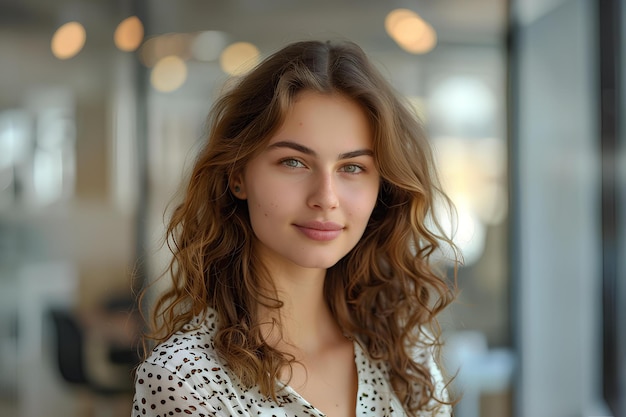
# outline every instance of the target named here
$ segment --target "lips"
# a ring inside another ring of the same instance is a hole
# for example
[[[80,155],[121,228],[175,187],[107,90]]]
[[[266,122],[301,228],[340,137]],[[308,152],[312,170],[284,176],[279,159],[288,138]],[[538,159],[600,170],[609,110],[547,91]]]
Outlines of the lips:
[[[312,221],[295,224],[295,227],[308,238],[317,241],[329,241],[335,239],[340,235],[344,228],[342,225],[332,222]]]

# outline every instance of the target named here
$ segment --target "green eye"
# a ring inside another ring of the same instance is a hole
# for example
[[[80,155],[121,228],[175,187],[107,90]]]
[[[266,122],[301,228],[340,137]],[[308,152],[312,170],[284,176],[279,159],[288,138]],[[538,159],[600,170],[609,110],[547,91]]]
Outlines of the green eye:
[[[360,166],[355,164],[350,164],[343,167],[342,166],[342,171],[346,172],[347,173],[356,174],[361,172],[365,170]]]
[[[287,167],[294,168],[300,168],[305,166],[299,161],[299,160],[291,158],[289,158],[287,159],[281,160],[281,164],[282,164]]]

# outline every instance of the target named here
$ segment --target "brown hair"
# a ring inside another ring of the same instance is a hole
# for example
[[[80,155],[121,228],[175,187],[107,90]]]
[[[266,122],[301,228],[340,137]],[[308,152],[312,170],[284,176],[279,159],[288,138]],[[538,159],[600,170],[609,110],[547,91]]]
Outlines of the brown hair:
[[[275,382],[282,367],[291,365],[294,359],[269,346],[262,337],[256,311],[259,303],[277,308],[281,305],[278,299],[268,298],[258,292],[260,280],[269,278],[253,251],[254,236],[245,203],[235,198],[229,190],[229,178],[242,170],[281,125],[288,109],[298,93],[304,91],[341,94],[359,104],[368,117],[373,133],[374,158],[381,177],[379,197],[362,238],[350,252],[327,271],[324,295],[339,325],[345,333],[358,339],[372,358],[383,360],[389,365],[391,384],[406,410],[413,415],[433,400],[440,401],[427,365],[414,359],[411,351],[416,345],[438,351],[440,334],[435,317],[453,300],[454,288],[443,275],[434,269],[430,258],[444,245],[454,246],[441,230],[432,211],[437,201],[449,202],[438,185],[429,143],[417,118],[356,44],[306,41],[292,44],[273,54],[244,76],[217,101],[210,114],[208,140],[197,158],[182,201],[174,210],[167,228],[168,244],[174,256],[167,271],[174,285],[157,299],[154,309],[152,338],[158,343],[165,340],[209,306],[218,313],[219,327],[215,341],[216,350],[245,385],[259,387],[264,394],[275,397]]]

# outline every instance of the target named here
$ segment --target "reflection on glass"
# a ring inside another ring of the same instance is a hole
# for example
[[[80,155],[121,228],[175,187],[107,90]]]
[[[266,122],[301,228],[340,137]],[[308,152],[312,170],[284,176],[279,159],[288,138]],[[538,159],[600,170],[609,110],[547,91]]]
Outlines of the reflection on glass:
[[[439,168],[441,172],[443,187],[455,204],[459,214],[456,241],[463,253],[467,267],[479,261],[484,254],[489,227],[502,225],[507,216],[507,191],[506,187],[507,167],[506,143],[503,139],[493,136],[498,134],[494,122],[497,117],[496,96],[483,81],[472,76],[458,74],[445,77],[434,84],[428,99],[429,124],[435,133],[433,140],[436,148]]]
[[[19,110],[7,110],[0,113],[0,209],[10,205],[15,201],[16,193],[18,187],[16,175],[22,166],[28,162],[30,150],[32,149],[32,119],[25,111]]]
[[[443,187],[455,204],[459,214],[458,227],[456,238],[465,258],[466,265],[470,265],[481,257],[485,242],[486,232],[485,227],[501,224],[506,216],[507,209],[506,190],[506,152],[505,145],[502,140],[490,138],[468,139],[445,137],[439,137],[434,140],[439,168],[441,173]]]
[[[65,90],[44,90],[33,93],[32,102],[23,109],[9,110],[0,113],[0,206],[4,208],[16,203],[32,204],[36,206],[44,206],[73,194],[75,175],[75,146],[76,130],[72,99],[67,95]]]
[[[25,112],[16,110],[0,112],[0,169],[7,169],[18,163],[27,156],[30,143],[30,119]]]
[[[63,194],[63,163],[62,150],[58,149],[49,150],[47,149],[37,149],[34,154],[33,175],[33,184],[37,201],[40,205],[47,205],[61,198]]]
[[[73,112],[69,107],[51,106],[37,110],[37,128],[35,138],[35,146],[32,152],[32,184],[29,188],[33,191],[29,200],[40,206],[44,206],[60,200],[65,196],[71,195],[74,181],[74,162],[73,158],[76,133]]]
[[[433,115],[437,115],[433,120],[443,126],[439,127],[449,135],[462,135],[466,137],[482,137],[494,135],[489,129],[493,126],[496,115],[496,100],[492,91],[480,80],[474,77],[458,75],[446,78],[437,84],[431,93],[429,102]]]

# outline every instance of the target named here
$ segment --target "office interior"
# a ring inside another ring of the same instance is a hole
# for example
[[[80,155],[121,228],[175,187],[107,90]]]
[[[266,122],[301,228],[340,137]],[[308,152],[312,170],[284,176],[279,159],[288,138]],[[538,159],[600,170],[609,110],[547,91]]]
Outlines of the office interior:
[[[143,287],[154,282],[169,261],[163,244],[164,223],[202,141],[211,104],[232,79],[288,42],[305,39],[349,39],[360,44],[421,117],[432,141],[443,183],[459,211],[455,239],[466,260],[458,272],[459,298],[439,319],[446,342],[442,359],[448,372],[456,375],[450,389],[460,399],[454,410],[457,417],[626,417],[626,148],[623,128],[625,87],[622,66],[626,5],[623,0],[345,0],[341,1],[229,0],[91,0],[5,0],[0,3],[0,416],[130,416],[133,379],[143,325],[136,297]]]

